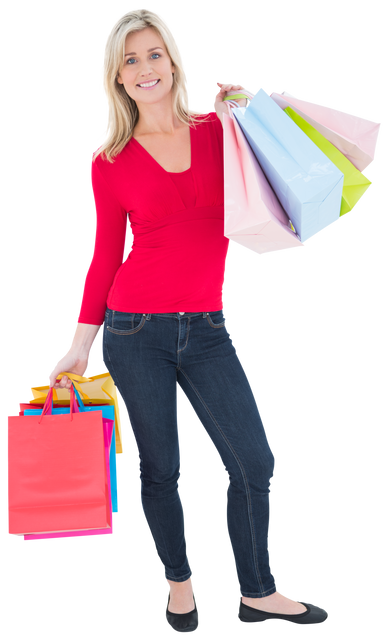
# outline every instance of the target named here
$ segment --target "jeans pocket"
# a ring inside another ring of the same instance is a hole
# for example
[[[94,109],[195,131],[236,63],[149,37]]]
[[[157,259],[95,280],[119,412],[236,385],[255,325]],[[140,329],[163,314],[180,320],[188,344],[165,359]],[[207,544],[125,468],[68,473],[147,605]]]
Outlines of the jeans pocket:
[[[130,335],[136,333],[142,329],[146,320],[146,314],[136,313],[129,313],[116,311],[112,311],[112,314],[110,324],[107,323],[107,331],[117,335]]]
[[[225,320],[223,312],[223,310],[219,310],[219,311],[212,312],[208,312],[206,316],[207,319],[210,326],[214,328],[221,328],[225,326]]]

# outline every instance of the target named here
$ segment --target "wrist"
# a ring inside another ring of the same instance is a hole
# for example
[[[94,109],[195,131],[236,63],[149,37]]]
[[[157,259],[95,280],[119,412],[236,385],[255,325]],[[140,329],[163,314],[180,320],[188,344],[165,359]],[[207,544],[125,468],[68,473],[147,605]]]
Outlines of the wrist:
[[[95,325],[78,323],[76,331],[73,340],[72,345],[70,350],[72,354],[84,359],[88,357],[91,347],[98,331],[101,325]]]

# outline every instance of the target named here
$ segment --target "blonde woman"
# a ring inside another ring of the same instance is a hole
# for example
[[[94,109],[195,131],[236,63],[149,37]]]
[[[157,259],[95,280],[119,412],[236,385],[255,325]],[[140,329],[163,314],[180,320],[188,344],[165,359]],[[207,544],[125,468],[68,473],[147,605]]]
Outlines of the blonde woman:
[[[126,405],[140,455],[142,506],[170,587],[166,618],[176,631],[192,631],[198,626],[198,614],[191,583],[191,570],[186,553],[183,513],[178,491],[179,463],[176,405],[177,381],[188,397],[220,455],[229,474],[227,519],[241,593],[239,619],[248,622],[279,618],[303,624],[322,622],[328,614],[314,605],[292,601],[278,593],[270,570],[267,546],[269,507],[269,485],[274,463],[254,397],[228,333],[223,312],[222,289],[228,240],[224,235],[222,114],[228,112],[223,98],[227,91],[243,89],[240,85],[219,83],[213,112],[201,115],[188,110],[184,73],[179,52],[169,29],[157,15],[144,9],[127,13],[114,27],[107,42],[105,60],[105,87],[109,103],[109,137],[92,157],[92,181],[98,217],[94,255],[86,279],[78,325],[71,348],[50,375],[50,386],[70,388],[71,381],[65,376],[57,383],[56,376],[64,371],[83,375],[87,367],[88,355],[100,326],[104,324],[103,359]],[[135,238],[132,249],[124,264],[123,254],[128,218]]]

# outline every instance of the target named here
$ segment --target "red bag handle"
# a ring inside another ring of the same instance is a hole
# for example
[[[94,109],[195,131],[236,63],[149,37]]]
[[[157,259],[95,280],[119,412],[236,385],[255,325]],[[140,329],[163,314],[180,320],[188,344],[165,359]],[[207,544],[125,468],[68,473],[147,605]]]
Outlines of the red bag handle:
[[[48,415],[52,415],[53,399],[53,387],[50,388],[45,401],[40,418],[38,421],[39,425],[41,423],[43,416]],[[73,421],[73,413],[78,413],[79,411],[76,398],[73,383],[70,389],[70,420]]]

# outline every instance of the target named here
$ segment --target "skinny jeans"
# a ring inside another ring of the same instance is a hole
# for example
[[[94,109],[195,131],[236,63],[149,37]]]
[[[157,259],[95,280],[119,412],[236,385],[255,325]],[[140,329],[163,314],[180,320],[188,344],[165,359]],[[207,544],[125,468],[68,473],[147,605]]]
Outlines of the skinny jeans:
[[[178,489],[180,462],[177,420],[177,382],[185,393],[219,453],[229,475],[227,498],[227,525],[234,555],[241,594],[246,597],[264,597],[276,591],[274,579],[270,571],[268,551],[269,487],[274,467],[274,460],[252,391],[226,327],[223,311],[188,313],[125,313],[106,308],[103,341],[103,359],[125,403],[139,451],[142,506],[160,558],[165,568],[165,578],[179,582],[187,580],[191,575],[186,549],[183,511]]]

